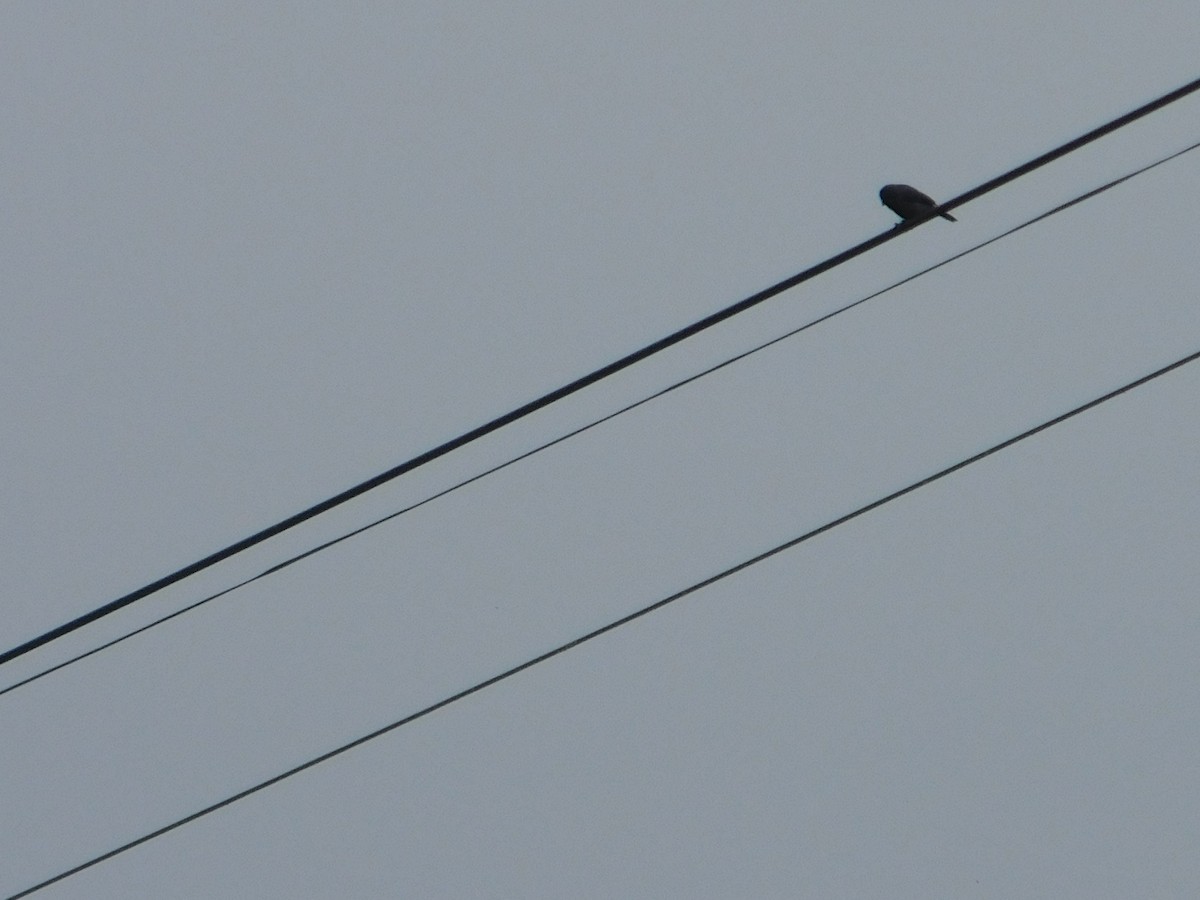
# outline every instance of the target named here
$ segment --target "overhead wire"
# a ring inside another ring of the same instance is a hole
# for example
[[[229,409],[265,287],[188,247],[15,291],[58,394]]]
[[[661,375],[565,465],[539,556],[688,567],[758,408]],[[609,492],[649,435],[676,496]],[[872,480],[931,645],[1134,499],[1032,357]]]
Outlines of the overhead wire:
[[[231,557],[541,409],[695,335],[901,235],[936,215],[935,211],[924,217],[905,221],[894,228],[839,253],[795,275],[697,321],[435,447],[373,477],[237,541],[198,560],[5,651],[0,652],[1,665],[76,630]],[[947,201],[939,209],[951,210],[1000,187],[1200,89],[1200,77]]]
[[[425,498],[293,556],[229,587],[205,597],[110,640],[6,686],[0,690],[2,696],[118,644],[280,571],[294,564],[412,511],[585,432],[829,320],[912,281],[1113,188],[1133,178],[1200,147],[1199,141],[1054,207],[1018,225],[859,299],[836,309],[787,332],[728,358],[697,373],[675,382],[651,394],[443,489]]]
[[[670,595],[408,715],[190,814],[97,856],[11,896],[8,900],[18,900],[199,819],[457,702],[673,603],[950,475],[1199,359],[1198,350],[962,460],[704,579]]]

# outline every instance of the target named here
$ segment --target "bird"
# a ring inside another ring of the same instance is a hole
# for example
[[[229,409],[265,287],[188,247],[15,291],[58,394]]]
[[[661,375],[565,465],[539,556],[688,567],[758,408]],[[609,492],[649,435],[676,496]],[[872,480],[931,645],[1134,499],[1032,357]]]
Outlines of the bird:
[[[880,190],[879,195],[882,203],[906,221],[914,218],[923,217],[933,212],[952,222],[958,221],[952,215],[939,209],[938,204],[927,195],[913,187],[903,184],[887,184]]]

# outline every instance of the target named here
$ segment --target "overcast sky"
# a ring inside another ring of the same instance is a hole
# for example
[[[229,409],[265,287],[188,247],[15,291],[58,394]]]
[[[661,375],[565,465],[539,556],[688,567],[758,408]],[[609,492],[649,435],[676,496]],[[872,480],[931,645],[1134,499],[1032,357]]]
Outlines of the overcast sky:
[[[25,641],[892,226],[877,189],[901,181],[948,199],[1200,75],[1195,2],[857,3],[287,3],[15,0],[0,7],[2,283],[0,651]],[[44,890],[46,898],[1184,897],[1200,895],[1200,449],[1196,363],[496,686]],[[0,893],[15,893],[688,586],[1200,348],[1199,150],[609,423],[0,699]],[[1,688],[872,292],[1199,139],[1200,96],[1193,96],[896,240],[673,349],[230,561],[1,668]]]

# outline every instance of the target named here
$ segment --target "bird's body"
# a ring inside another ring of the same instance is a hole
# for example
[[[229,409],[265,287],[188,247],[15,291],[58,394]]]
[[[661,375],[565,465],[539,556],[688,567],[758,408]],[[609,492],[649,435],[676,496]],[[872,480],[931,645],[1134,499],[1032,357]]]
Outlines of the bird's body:
[[[881,202],[904,220],[923,217],[935,212],[942,217],[952,222],[958,221],[947,212],[940,211],[936,202],[926,194],[908,185],[900,184],[888,184],[879,191]]]

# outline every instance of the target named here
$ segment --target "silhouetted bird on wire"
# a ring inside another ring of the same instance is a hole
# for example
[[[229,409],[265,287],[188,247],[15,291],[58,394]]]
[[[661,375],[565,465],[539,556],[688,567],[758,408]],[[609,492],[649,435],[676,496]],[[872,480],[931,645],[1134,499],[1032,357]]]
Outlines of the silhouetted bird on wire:
[[[900,184],[888,184],[879,191],[881,202],[904,220],[908,220],[934,212],[953,223],[957,221],[951,214],[939,210],[938,204],[926,194],[908,185]]]

